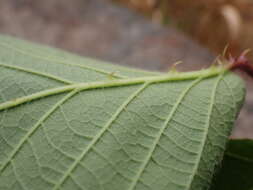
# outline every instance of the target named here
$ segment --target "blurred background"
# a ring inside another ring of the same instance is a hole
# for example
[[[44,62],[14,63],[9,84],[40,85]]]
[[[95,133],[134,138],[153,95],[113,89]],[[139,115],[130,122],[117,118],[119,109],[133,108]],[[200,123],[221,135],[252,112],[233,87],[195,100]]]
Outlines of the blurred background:
[[[236,56],[244,50],[249,48],[253,49],[253,0],[196,0],[192,1],[180,0],[45,0],[41,1],[31,0],[0,0],[0,33],[5,34],[67,50],[80,55],[87,56],[112,62],[119,64],[151,70],[167,71],[173,63],[180,60],[184,63],[178,66],[178,71],[187,71],[209,67],[216,56],[222,52],[225,46],[229,44],[229,52]],[[232,136],[238,138],[244,137],[253,138],[253,80],[240,74],[245,79],[248,91],[245,104],[238,120]],[[253,52],[248,57],[253,63]]]
[[[128,7],[133,8],[147,16],[152,20],[165,25],[173,25],[184,32],[203,45],[207,47],[212,51],[220,54],[226,45],[229,44],[229,51],[236,55],[245,49],[253,47],[253,26],[252,28],[253,20],[253,4],[252,0],[196,0],[189,2],[185,0],[113,0],[116,2],[120,2],[127,5]]]

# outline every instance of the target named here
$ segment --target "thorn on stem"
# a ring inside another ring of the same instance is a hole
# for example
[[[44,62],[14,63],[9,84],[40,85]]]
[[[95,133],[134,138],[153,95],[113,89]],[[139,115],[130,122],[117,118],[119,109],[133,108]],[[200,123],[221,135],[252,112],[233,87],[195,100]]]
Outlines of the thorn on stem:
[[[115,77],[116,71],[111,72],[109,75],[108,73],[108,78],[111,80],[117,78]]]
[[[172,72],[177,72],[177,68],[176,70],[177,65],[184,63],[182,61],[178,61],[176,62],[170,67],[169,71]]]

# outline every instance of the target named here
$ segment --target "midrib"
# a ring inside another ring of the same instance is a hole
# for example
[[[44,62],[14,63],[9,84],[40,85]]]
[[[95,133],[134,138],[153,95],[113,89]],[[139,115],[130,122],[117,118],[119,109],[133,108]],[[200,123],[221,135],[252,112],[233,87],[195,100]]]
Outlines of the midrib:
[[[204,70],[190,72],[182,73],[168,73],[163,75],[155,76],[149,76],[132,78],[124,79],[118,79],[106,81],[93,82],[79,83],[67,85],[46,90],[35,93],[12,100],[5,102],[0,104],[0,111],[3,110],[28,102],[41,98],[62,93],[67,92],[74,90],[78,91],[78,92],[86,90],[104,88],[135,85],[146,83],[159,83],[173,81],[189,80],[199,78],[199,77],[206,78],[212,77],[220,74],[226,71],[226,68],[222,67],[211,67],[211,68]]]

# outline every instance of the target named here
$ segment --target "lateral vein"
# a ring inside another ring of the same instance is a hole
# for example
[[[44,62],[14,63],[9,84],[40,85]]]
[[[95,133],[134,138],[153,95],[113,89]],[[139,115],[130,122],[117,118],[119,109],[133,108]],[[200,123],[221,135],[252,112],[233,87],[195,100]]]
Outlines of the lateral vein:
[[[204,149],[205,144],[208,137],[208,134],[211,117],[214,105],[216,93],[218,85],[224,75],[224,73],[222,73],[218,78],[213,88],[213,90],[211,96],[210,106],[208,110],[206,125],[203,138],[201,142],[201,149],[198,155],[195,166],[194,165],[193,171],[190,177],[189,182],[186,187],[186,190],[190,190],[194,177],[197,173],[198,167],[201,159],[202,153]]]
[[[73,163],[61,179],[56,185],[53,189],[54,190],[59,189],[60,187],[68,177],[71,173],[77,166],[78,164],[98,141],[102,136],[108,129],[112,124],[118,117],[126,107],[130,103],[149,85],[149,83],[145,83],[145,84],[140,87],[142,88],[140,88],[127,98],[125,102],[118,108],[114,114],[100,131],[92,140],[89,144]]]
[[[168,124],[172,118],[175,113],[176,113],[177,109],[182,101],[191,89],[203,79],[201,78],[199,78],[191,83],[180,95],[178,99],[174,105],[166,120],[165,121],[160,130],[152,145],[150,150],[146,158],[140,168],[133,181],[129,187],[129,190],[134,190],[134,189],[138,182],[140,178],[151,158],[153,153],[154,152],[161,137]]]
[[[65,102],[75,94],[78,92],[76,91],[72,91],[54,105],[51,109],[46,112],[28,132],[21,140],[18,144],[10,154],[6,160],[0,167],[0,173],[1,173],[15,156],[27,140],[39,127],[51,114],[57,110],[59,106],[63,104]]]
[[[106,75],[110,75],[110,72],[109,72],[102,70],[91,67],[85,65],[72,63],[69,63],[62,60],[57,60],[55,56],[55,59],[51,59],[46,57],[43,57],[31,54],[27,52],[21,50],[15,47],[9,45],[3,42],[0,42],[0,45],[4,47],[8,48],[21,54],[30,56],[31,57],[55,63],[56,64],[66,65],[74,67],[78,67],[79,68],[88,70],[96,72],[102,74]],[[118,74],[114,74],[114,77],[119,78],[124,78],[126,77]]]
[[[37,75],[49,78],[50,79],[51,79],[67,84],[71,84],[75,83],[73,81],[69,81],[69,80],[58,77],[50,74],[44,73],[29,69],[20,67],[18,66],[9,65],[1,63],[0,62],[0,67],[4,67],[10,69],[12,69],[24,72],[29,73],[36,75]]]

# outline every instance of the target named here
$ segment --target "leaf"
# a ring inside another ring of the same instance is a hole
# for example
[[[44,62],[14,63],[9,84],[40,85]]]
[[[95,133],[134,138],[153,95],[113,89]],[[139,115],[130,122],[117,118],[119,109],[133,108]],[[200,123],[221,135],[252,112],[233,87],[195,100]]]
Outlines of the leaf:
[[[212,188],[214,190],[222,190],[226,189],[233,190],[252,190],[253,188],[253,180],[252,182],[253,176],[253,141],[251,140],[230,140],[225,155],[219,174],[214,178],[214,184]]]
[[[167,73],[150,72],[125,68],[76,56],[57,50],[6,37],[0,37],[0,168],[0,189],[49,190],[63,189],[104,190],[204,190],[210,186],[215,167],[220,163],[226,143],[234,122],[243,102],[245,93],[244,85],[240,78],[220,67],[213,67],[206,70],[184,73],[171,72]]]

